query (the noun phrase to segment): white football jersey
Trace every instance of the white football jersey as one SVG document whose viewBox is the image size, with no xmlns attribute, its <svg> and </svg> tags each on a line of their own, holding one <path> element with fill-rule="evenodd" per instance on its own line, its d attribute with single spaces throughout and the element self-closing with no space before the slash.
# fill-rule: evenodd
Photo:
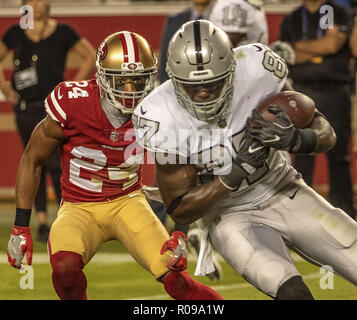
<svg viewBox="0 0 357 320">
<path fill-rule="evenodd" d="M 261 44 L 256 43 L 236 48 L 234 52 L 237 60 L 237 67 L 235 71 L 233 86 L 233 96 L 230 104 L 222 115 L 214 123 L 208 123 L 197 119 L 192 116 L 178 103 L 172 83 L 170 79 L 157 88 L 143 100 L 135 110 L 132 118 L 138 142 L 146 148 L 161 155 L 156 160 L 162 164 L 166 161 L 175 161 L 178 155 L 181 163 L 192 163 L 196 165 L 200 183 L 204 183 L 215 175 L 230 173 L 231 167 L 231 159 L 236 158 L 240 141 L 245 131 L 247 119 L 251 116 L 252 110 L 268 96 L 280 92 L 285 82 L 288 71 L 284 61 L 268 48 Z M 208 223 L 215 214 L 250 209 L 266 201 L 285 185 L 296 172 L 288 163 L 280 151 L 272 150 L 263 167 L 259 169 L 242 183 L 238 190 L 232 193 L 212 209 L 212 214 L 204 218 Z M 164 157 L 164 151 L 170 155 Z"/>
<path fill-rule="evenodd" d="M 215 4 L 209 16 L 209 20 L 226 32 L 247 34 L 240 44 L 243 45 L 259 42 L 264 44 L 268 44 L 268 26 L 265 12 L 262 6 L 257 6 L 253 1 L 239 0 L 218 0 Z"/>
</svg>

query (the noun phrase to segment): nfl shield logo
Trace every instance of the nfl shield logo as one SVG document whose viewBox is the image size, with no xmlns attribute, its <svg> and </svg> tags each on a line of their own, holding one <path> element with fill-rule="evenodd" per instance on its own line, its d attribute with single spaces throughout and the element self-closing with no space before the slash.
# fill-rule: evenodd
<svg viewBox="0 0 357 320">
<path fill-rule="evenodd" d="M 116 141 L 120 140 L 119 139 L 119 133 L 115 131 L 111 131 L 110 136 L 110 140 L 115 142 Z"/>
</svg>

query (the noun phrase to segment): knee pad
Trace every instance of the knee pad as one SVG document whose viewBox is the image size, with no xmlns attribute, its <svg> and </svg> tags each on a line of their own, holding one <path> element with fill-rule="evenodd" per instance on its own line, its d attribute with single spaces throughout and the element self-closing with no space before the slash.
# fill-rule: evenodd
<svg viewBox="0 0 357 320">
<path fill-rule="evenodd" d="M 82 300 L 86 300 L 87 298 L 86 292 L 87 282 L 86 278 L 82 270 L 84 266 L 81 255 L 73 252 L 63 251 L 54 254 L 50 256 L 50 262 L 53 270 L 52 277 L 52 281 L 56 292 L 61 299 Z"/>
<path fill-rule="evenodd" d="M 60 278 L 65 281 L 71 281 L 70 279 L 76 276 L 80 272 L 81 272 L 84 266 L 81 255 L 77 253 L 65 251 L 60 251 L 50 256 L 50 262 L 52 267 L 53 273 L 55 276 Z"/>
</svg>

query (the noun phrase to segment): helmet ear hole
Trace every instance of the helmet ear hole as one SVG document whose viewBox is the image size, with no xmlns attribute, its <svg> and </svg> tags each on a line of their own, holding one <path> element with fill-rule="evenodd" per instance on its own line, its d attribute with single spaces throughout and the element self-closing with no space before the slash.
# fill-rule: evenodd
<svg viewBox="0 0 357 320">
<path fill-rule="evenodd" d="M 185 23 L 174 35 L 171 39 L 168 49 L 168 56 L 166 70 L 170 78 L 173 83 L 178 101 L 182 107 L 186 109 L 189 113 L 200 120 L 207 121 L 213 121 L 221 115 L 229 104 L 231 100 L 233 88 L 233 76 L 235 68 L 235 62 L 232 45 L 227 34 L 211 22 L 204 20 L 198 20 Z M 224 80 L 224 85 L 217 99 L 205 102 L 196 102 L 189 96 L 184 88 L 183 84 L 200 84 L 204 86 L 220 80 Z"/>
<path fill-rule="evenodd" d="M 135 33 L 127 31 L 123 31 L 112 34 L 105 39 L 99 47 L 97 54 L 96 64 L 97 70 L 96 76 L 98 85 L 105 94 L 105 99 L 114 107 L 120 110 L 124 113 L 132 113 L 139 102 L 154 89 L 156 81 L 157 69 L 157 59 L 148 42 L 141 36 Z M 131 86 L 118 84 L 120 78 L 132 84 Z"/>
</svg>

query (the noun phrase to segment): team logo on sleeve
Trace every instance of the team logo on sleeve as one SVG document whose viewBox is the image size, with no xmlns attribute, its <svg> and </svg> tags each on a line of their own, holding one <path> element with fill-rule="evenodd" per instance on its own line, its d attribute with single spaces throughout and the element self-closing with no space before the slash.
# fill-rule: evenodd
<svg viewBox="0 0 357 320">
<path fill-rule="evenodd" d="M 102 42 L 102 43 L 98 49 L 97 55 L 99 59 L 99 60 L 103 60 L 106 57 L 108 49 L 107 46 L 108 45 L 104 42 Z"/>
</svg>

